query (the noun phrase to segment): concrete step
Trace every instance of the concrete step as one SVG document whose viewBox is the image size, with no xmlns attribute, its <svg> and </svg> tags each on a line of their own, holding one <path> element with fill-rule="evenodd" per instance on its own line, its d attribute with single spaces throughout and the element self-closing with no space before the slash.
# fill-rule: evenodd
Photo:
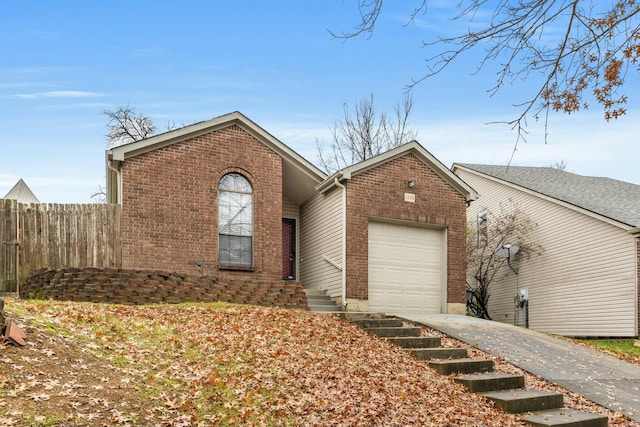
<svg viewBox="0 0 640 427">
<path fill-rule="evenodd" d="M 342 311 L 340 307 L 336 304 L 334 300 L 327 295 L 325 290 L 317 289 L 304 289 L 307 299 L 307 304 L 310 311 L 324 313 L 338 313 Z"/>
<path fill-rule="evenodd" d="M 475 375 L 469 375 L 454 377 L 454 381 L 463 385 L 471 392 L 485 392 L 503 390 L 510 390 L 524 388 L 524 375 L 515 375 L 491 372 L 486 373 Z"/>
<path fill-rule="evenodd" d="M 419 337 L 422 330 L 418 327 L 375 327 L 373 328 L 368 328 L 366 329 L 368 332 L 377 336 L 386 338 L 391 337 Z"/>
<path fill-rule="evenodd" d="M 313 294 L 311 295 L 307 295 L 307 299 L 310 300 L 332 300 L 329 296 L 325 294 L 321 295 L 317 295 Z"/>
<path fill-rule="evenodd" d="M 441 346 L 441 337 L 391 337 L 386 339 L 398 347 L 409 349 L 416 349 L 433 348 Z"/>
<path fill-rule="evenodd" d="M 385 319 L 386 317 L 385 313 L 371 312 L 356 312 L 350 311 L 348 312 L 344 312 L 343 316 L 344 320 L 351 322 L 355 322 L 359 320 L 372 319 Z"/>
<path fill-rule="evenodd" d="M 500 391 L 481 393 L 488 399 L 494 402 L 495 406 L 509 413 L 517 413 L 541 411 L 551 409 L 558 409 L 563 407 L 563 395 L 560 393 L 547 392 L 536 390 L 510 390 L 506 391 Z"/>
<path fill-rule="evenodd" d="M 411 352 L 414 357 L 419 360 L 446 359 L 463 359 L 468 357 L 468 353 L 467 349 L 459 348 L 419 348 L 417 349 L 411 349 Z"/>
<path fill-rule="evenodd" d="M 307 297 L 314 296 L 326 296 L 326 290 L 318 289 L 304 289 L 304 291 L 307 296 Z"/>
<path fill-rule="evenodd" d="M 363 319 L 354 321 L 354 323 L 361 327 L 365 329 L 383 327 L 402 327 L 402 319 L 392 319 L 386 318 L 388 319 Z"/>
<path fill-rule="evenodd" d="M 327 297 L 322 299 L 318 298 L 309 298 L 307 299 L 308 305 L 334 305 L 335 307 L 336 303 L 333 300 Z"/>
<path fill-rule="evenodd" d="M 335 305 L 336 304 L 328 305 L 318 305 L 308 304 L 309 311 L 323 313 L 323 312 L 332 313 L 339 313 L 341 312 L 341 308 Z"/>
<path fill-rule="evenodd" d="M 460 374 L 465 374 L 489 372 L 493 371 L 494 365 L 493 360 L 477 359 L 470 359 L 465 359 L 443 360 L 429 362 L 429 366 L 434 369 L 439 373 L 443 375 L 448 375 L 457 373 Z"/>
<path fill-rule="evenodd" d="M 588 413 L 564 408 L 539 412 L 526 416 L 521 419 L 531 426 L 540 427 L 546 426 L 567 427 L 604 427 L 608 426 L 608 420 L 607 416 L 603 415 Z"/>
</svg>

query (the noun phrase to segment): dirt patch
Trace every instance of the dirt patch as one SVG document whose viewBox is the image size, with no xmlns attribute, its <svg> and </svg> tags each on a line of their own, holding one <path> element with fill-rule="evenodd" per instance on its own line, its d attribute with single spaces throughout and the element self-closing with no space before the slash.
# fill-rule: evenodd
<svg viewBox="0 0 640 427">
<path fill-rule="evenodd" d="M 104 425 L 134 425 L 141 419 L 147 419 L 157 412 L 158 405 L 141 394 L 135 386 L 138 378 L 130 375 L 127 371 L 101 361 L 89 352 L 63 336 L 44 332 L 26 322 L 18 320 L 28 337 L 26 346 L 19 347 L 6 343 L 0 344 L 0 419 L 1 426 L 43 425 L 95 426 Z M 165 416 L 171 417 L 171 411 L 165 411 Z"/>
</svg>

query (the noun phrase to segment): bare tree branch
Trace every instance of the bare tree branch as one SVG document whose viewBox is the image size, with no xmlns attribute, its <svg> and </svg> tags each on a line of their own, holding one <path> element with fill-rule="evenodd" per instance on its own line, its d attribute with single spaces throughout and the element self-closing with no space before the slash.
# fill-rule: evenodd
<svg viewBox="0 0 640 427">
<path fill-rule="evenodd" d="M 91 199 L 95 199 L 100 203 L 106 203 L 107 196 L 106 191 L 106 189 L 100 185 L 97 191 L 93 193 L 89 194 Z"/>
<path fill-rule="evenodd" d="M 108 110 L 104 110 L 103 113 L 108 119 L 107 127 L 108 131 L 106 136 L 107 140 L 107 147 L 110 148 L 148 138 L 154 134 L 155 130 L 155 126 L 150 118 L 141 114 L 137 115 L 134 108 L 127 105 L 126 107 L 122 106 L 113 111 Z"/>
<path fill-rule="evenodd" d="M 329 32 L 333 38 L 350 38 L 358 36 L 364 33 L 368 33 L 368 37 L 372 37 L 373 31 L 381 10 L 383 1 L 381 0 L 358 0 L 358 9 L 360 14 L 361 22 L 355 26 L 355 31 L 346 33 L 344 32 L 337 34 L 330 30 Z"/>
<path fill-rule="evenodd" d="M 485 0 L 460 0 L 457 11 L 452 20 L 465 20 L 484 26 L 478 30 L 422 42 L 425 48 L 440 50 L 436 54 L 426 58 L 426 72 L 420 77 L 412 79 L 407 86 L 408 91 L 428 78 L 440 73 L 463 54 L 473 49 L 484 49 L 484 55 L 477 66 L 475 73 L 490 63 L 500 65 L 495 84 L 488 92 L 493 95 L 505 85 L 534 78 L 541 78 L 537 88 L 522 102 L 515 105 L 520 111 L 512 121 L 494 122 L 508 124 L 517 132 L 516 151 L 518 142 L 526 139 L 527 117 L 533 117 L 537 120 L 543 115 L 546 136 L 550 110 L 569 114 L 590 107 L 587 98 L 591 98 L 601 105 L 605 120 L 617 119 L 626 113 L 627 96 L 620 92 L 628 69 L 640 71 L 640 3 L 636 0 L 615 0 L 608 4 L 591 0 L 501 0 L 496 3 Z M 352 32 L 343 32 L 338 38 L 352 38 L 364 33 L 371 35 L 383 10 L 383 0 L 360 0 L 358 4 L 361 20 Z M 409 15 L 407 25 L 413 24 L 418 14 L 427 15 L 426 0 L 414 0 L 418 4 Z M 487 15 L 491 18 L 485 22 L 479 18 Z"/>
<path fill-rule="evenodd" d="M 331 129 L 332 141 L 328 154 L 321 141 L 316 141 L 319 166 L 332 173 L 341 168 L 366 160 L 392 148 L 396 147 L 415 138 L 416 133 L 414 129 L 410 128 L 409 120 L 413 104 L 411 95 L 405 95 L 402 103 L 394 108 L 395 118 L 391 119 L 383 112 L 378 114 L 374 105 L 374 98 L 372 94 L 367 98 L 361 99 L 355 106 L 352 113 L 347 103 L 343 104 L 343 118 L 336 121 Z"/>
</svg>

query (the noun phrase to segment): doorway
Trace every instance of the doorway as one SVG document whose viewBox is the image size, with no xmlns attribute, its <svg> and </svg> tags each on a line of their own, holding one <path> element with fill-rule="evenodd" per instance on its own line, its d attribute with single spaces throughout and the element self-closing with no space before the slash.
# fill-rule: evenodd
<svg viewBox="0 0 640 427">
<path fill-rule="evenodd" d="M 295 280 L 295 271 L 296 249 L 295 245 L 296 239 L 296 228 L 295 219 L 287 218 L 282 218 L 282 272 L 284 280 Z"/>
</svg>

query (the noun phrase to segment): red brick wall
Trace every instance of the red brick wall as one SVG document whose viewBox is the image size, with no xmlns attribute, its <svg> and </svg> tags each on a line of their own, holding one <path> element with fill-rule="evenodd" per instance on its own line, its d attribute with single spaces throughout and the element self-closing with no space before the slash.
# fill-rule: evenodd
<svg viewBox="0 0 640 427">
<path fill-rule="evenodd" d="M 281 279 L 282 160 L 279 156 L 239 127 L 235 125 L 162 148 L 125 160 L 122 167 L 123 251 L 123 268 L 171 270 L 189 274 L 199 274 L 202 269 L 196 265 L 198 261 L 206 261 L 209 274 L 245 280 L 249 278 Z M 230 172 L 239 172 L 249 180 L 253 188 L 254 226 L 254 267 L 252 272 L 218 270 L 217 199 L 217 185 L 222 176 Z"/>
<path fill-rule="evenodd" d="M 448 252 L 447 257 L 448 303 L 465 303 L 466 253 L 466 202 L 464 197 L 413 155 L 408 154 L 357 175 L 347 182 L 347 298 L 368 299 L 368 217 L 381 217 L 413 222 L 438 225 L 447 227 L 447 240 Z M 416 194 L 416 203 L 404 202 L 404 192 Z M 416 182 L 413 188 L 408 187 L 408 179 L 412 179 Z"/>
</svg>

